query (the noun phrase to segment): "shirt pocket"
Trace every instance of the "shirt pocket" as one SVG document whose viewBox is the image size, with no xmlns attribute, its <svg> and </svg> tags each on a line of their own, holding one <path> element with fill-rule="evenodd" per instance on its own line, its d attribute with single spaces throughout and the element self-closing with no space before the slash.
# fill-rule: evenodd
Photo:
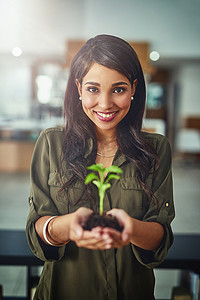
<svg viewBox="0 0 200 300">
<path fill-rule="evenodd" d="M 83 207 L 92 208 L 91 205 L 91 200 L 90 202 L 86 193 L 86 189 L 85 185 L 78 181 L 73 184 L 73 185 L 68 187 L 67 189 L 67 193 L 69 202 L 69 212 L 73 212 L 77 210 L 78 208 Z"/>
<path fill-rule="evenodd" d="M 61 180 L 60 175 L 58 172 L 50 172 L 49 177 L 48 184 L 50 188 L 50 194 L 60 214 L 64 214 L 73 212 L 77 210 L 78 208 L 82 207 L 86 207 L 91 208 L 91 206 L 90 202 L 87 197 L 85 191 L 85 185 L 78 181 L 72 183 L 66 188 L 62 191 L 59 191 L 64 183 L 67 182 L 68 178 L 64 177 L 62 178 L 63 182 L 61 184 Z"/>
<path fill-rule="evenodd" d="M 57 210 L 58 210 L 59 214 L 65 214 L 69 212 L 68 205 L 67 196 L 65 190 L 61 191 L 60 190 L 62 186 L 63 183 L 61 181 L 60 174 L 57 172 L 50 172 L 48 182 L 50 193 L 51 198 L 56 206 Z"/>
<path fill-rule="evenodd" d="M 50 194 L 53 191 L 57 190 L 58 191 L 61 187 L 62 183 L 61 185 L 61 179 L 59 173 L 55 172 L 50 172 L 48 182 L 48 184 L 50 188 Z"/>
<path fill-rule="evenodd" d="M 122 206 L 127 213 L 132 217 L 138 219 L 142 219 L 143 215 L 143 208 L 142 210 L 143 202 L 143 197 L 144 193 L 142 189 L 136 181 L 135 178 L 129 177 L 127 178 L 122 178 L 121 181 L 121 196 Z"/>
</svg>

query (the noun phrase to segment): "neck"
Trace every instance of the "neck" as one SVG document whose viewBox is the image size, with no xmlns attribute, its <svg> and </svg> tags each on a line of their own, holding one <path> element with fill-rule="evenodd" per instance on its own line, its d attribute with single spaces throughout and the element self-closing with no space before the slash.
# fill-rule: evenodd
<svg viewBox="0 0 200 300">
<path fill-rule="evenodd" d="M 113 132 L 98 131 L 97 133 L 96 131 L 97 141 L 97 145 L 98 153 L 105 155 L 108 155 L 115 154 L 116 151 L 118 147 L 116 137 L 116 132 L 111 131 Z"/>
<path fill-rule="evenodd" d="M 96 132 L 97 142 L 103 144 L 111 143 L 116 142 L 116 130 L 101 130 L 100 129 L 96 130 Z"/>
</svg>

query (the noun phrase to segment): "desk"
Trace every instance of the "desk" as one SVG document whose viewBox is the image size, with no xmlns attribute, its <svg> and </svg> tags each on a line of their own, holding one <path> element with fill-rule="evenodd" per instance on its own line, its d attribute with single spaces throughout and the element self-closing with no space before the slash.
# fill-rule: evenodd
<svg viewBox="0 0 200 300">
<path fill-rule="evenodd" d="M 30 292 L 30 288 L 32 279 L 31 274 L 31 268 L 35 266 L 42 266 L 43 262 L 34 256 L 30 250 L 27 242 L 25 232 L 20 230 L 0 230 L 0 265 L 27 266 L 27 295 L 29 300 Z M 174 236 L 174 242 L 168 253 L 167 257 L 163 263 L 158 266 L 158 268 L 177 269 L 192 271 L 196 273 L 200 274 L 200 235 L 196 234 L 187 235 L 183 234 L 178 234 Z"/>
</svg>

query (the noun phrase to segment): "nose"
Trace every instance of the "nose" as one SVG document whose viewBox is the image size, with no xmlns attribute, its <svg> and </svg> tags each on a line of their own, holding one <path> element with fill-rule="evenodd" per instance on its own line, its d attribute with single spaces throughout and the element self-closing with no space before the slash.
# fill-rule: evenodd
<svg viewBox="0 0 200 300">
<path fill-rule="evenodd" d="M 98 104 L 99 108 L 100 108 L 105 111 L 106 110 L 110 109 L 113 105 L 112 100 L 110 95 L 106 93 L 102 93 L 99 97 L 98 100 Z"/>
</svg>

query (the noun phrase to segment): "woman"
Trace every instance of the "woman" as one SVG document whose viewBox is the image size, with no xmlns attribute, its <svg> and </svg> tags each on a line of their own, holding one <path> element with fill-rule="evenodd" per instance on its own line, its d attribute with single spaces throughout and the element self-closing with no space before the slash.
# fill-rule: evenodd
<svg viewBox="0 0 200 300">
<path fill-rule="evenodd" d="M 72 300 L 81 299 L 90 300 L 120 299 L 154 300 L 154 277 L 152 269 L 164 260 L 173 238 L 170 225 L 174 217 L 174 211 L 172 191 L 171 160 L 170 148 L 167 139 L 160 135 L 141 132 L 142 121 L 145 105 L 145 84 L 142 70 L 136 54 L 128 43 L 116 37 L 107 35 L 99 35 L 87 42 L 73 59 L 64 103 L 66 122 L 66 128 L 51 128 L 42 132 L 37 142 L 32 160 L 31 179 L 30 212 L 27 223 L 27 238 L 34 254 L 45 262 L 39 285 L 34 299 L 68 299 Z M 123 173 L 119 181 L 113 181 L 111 188 L 107 190 L 104 202 L 104 211 L 116 217 L 124 229 L 121 233 L 114 229 L 97 227 L 90 231 L 84 230 L 82 226 L 91 213 L 98 210 L 98 195 L 95 186 L 91 185 L 86 188 L 84 181 L 87 174 L 87 166 L 95 163 L 102 163 L 104 167 L 115 165 L 121 167 Z"/>
</svg>

